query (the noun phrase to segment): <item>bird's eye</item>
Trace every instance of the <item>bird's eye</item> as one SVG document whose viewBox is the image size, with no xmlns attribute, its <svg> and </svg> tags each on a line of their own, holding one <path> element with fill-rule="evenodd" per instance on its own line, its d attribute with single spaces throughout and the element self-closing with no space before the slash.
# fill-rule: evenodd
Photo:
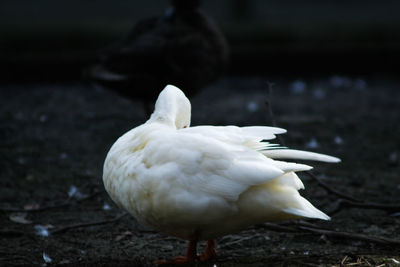
<svg viewBox="0 0 400 267">
<path fill-rule="evenodd" d="M 183 128 L 187 128 L 186 124 L 184 127 L 183 125 Z"/>
</svg>

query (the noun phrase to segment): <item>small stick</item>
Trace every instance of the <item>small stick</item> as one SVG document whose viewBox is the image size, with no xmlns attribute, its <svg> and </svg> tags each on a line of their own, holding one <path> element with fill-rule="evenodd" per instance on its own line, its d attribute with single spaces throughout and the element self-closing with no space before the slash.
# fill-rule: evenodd
<svg viewBox="0 0 400 267">
<path fill-rule="evenodd" d="M 329 213 L 331 214 L 335 214 L 341 210 L 347 207 L 352 207 L 366 209 L 372 209 L 383 210 L 387 212 L 392 213 L 399 211 L 400 211 L 400 205 L 398 204 L 385 204 L 370 202 L 356 202 L 343 199 L 339 199 L 337 207 L 334 210 Z"/>
<path fill-rule="evenodd" d="M 51 209 L 64 207 L 69 205 L 70 203 L 70 201 L 63 201 L 63 202 L 59 204 L 55 204 L 51 205 L 43 206 L 36 208 L 29 209 L 19 208 L 10 207 L 8 208 L 4 207 L 0 207 L 0 211 L 5 212 L 38 212 Z"/>
<path fill-rule="evenodd" d="M 259 226 L 267 230 L 269 230 L 279 232 L 297 232 L 297 230 L 295 228 L 281 225 L 273 223 L 264 223 L 260 225 Z"/>
<path fill-rule="evenodd" d="M 345 199 L 356 202 L 363 202 L 363 201 L 354 197 L 340 192 L 335 189 L 334 189 L 324 182 L 322 181 L 315 175 L 311 172 L 309 171 L 305 171 L 305 173 L 306 173 L 313 179 L 323 188 L 330 193 L 331 193 L 338 196 L 343 199 Z"/>
<path fill-rule="evenodd" d="M 349 207 L 353 207 L 367 209 L 374 209 L 383 210 L 389 212 L 393 212 L 400 211 L 400 204 L 385 204 L 366 201 L 363 201 L 359 199 L 346 194 L 342 193 L 331 187 L 327 184 L 322 181 L 315 175 L 311 171 L 306 171 L 307 174 L 316 181 L 323 188 L 327 191 L 331 193 L 340 197 L 338 206 L 334 210 L 330 212 L 331 215 L 335 214 L 344 208 Z"/>
<path fill-rule="evenodd" d="M 320 229 L 326 229 L 328 228 L 324 228 L 312 223 L 302 220 L 298 220 L 294 221 L 290 221 L 285 223 L 286 222 L 281 223 L 284 225 L 295 225 L 297 227 L 301 226 L 306 227 Z"/>
<path fill-rule="evenodd" d="M 105 220 L 93 222 L 83 223 L 78 223 L 60 227 L 56 229 L 50 231 L 51 234 L 61 233 L 72 229 L 86 227 L 98 225 L 106 224 L 118 221 L 119 220 L 123 217 L 127 215 L 127 213 L 123 213 L 119 215 L 112 219 Z"/>
<path fill-rule="evenodd" d="M 400 240 L 399 240 L 383 237 L 368 236 L 366 235 L 355 233 L 336 231 L 324 229 L 307 227 L 303 226 L 299 226 L 297 227 L 301 230 L 305 230 L 310 232 L 315 233 L 321 234 L 329 236 L 338 237 L 349 239 L 356 239 L 373 243 L 376 243 L 386 245 L 400 246 Z"/>
<path fill-rule="evenodd" d="M 330 230 L 331 229 L 324 229 L 312 224 L 307 223 L 303 222 L 298 222 L 291 226 L 285 226 L 273 223 L 265 223 L 259 226 L 265 229 L 274 231 L 279 232 L 290 232 L 299 233 L 304 230 L 313 233 L 318 234 L 322 234 L 327 236 L 344 238 L 352 240 L 360 240 L 378 244 L 398 246 L 400 247 L 400 240 L 393 239 L 384 237 L 377 237 L 364 235 L 362 234 L 346 232 Z"/>
</svg>

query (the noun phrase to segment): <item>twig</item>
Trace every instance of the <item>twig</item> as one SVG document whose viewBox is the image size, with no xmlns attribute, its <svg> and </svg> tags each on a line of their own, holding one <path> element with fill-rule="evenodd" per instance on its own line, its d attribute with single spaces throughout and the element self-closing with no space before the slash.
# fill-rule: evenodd
<svg viewBox="0 0 400 267">
<path fill-rule="evenodd" d="M 399 246 L 400 248 L 400 240 L 382 237 L 369 236 L 361 234 L 331 230 L 329 229 L 324 229 L 312 224 L 301 222 L 297 222 L 292 226 L 285 226 L 277 224 L 271 223 L 266 223 L 259 225 L 265 229 L 280 232 L 291 232 L 298 233 L 302 231 L 305 231 L 313 233 L 327 235 L 325 236 L 338 237 L 353 240 L 360 240 L 369 242 L 374 243 L 386 245 Z"/>
<path fill-rule="evenodd" d="M 388 211 L 386 212 L 393 213 L 399 211 L 400 211 L 400 205 L 398 204 L 385 204 L 370 202 L 356 202 L 343 199 L 339 199 L 337 206 L 334 210 L 329 213 L 331 214 L 335 214 L 345 208 L 350 207 L 366 209 L 374 209 Z"/>
<path fill-rule="evenodd" d="M 68 206 L 72 204 L 71 198 L 69 198 L 58 204 L 52 204 L 35 208 L 29 209 L 20 208 L 8 207 L 0 207 L 0 211 L 3 212 L 39 212 L 51 209 L 60 208 Z M 100 191 L 95 191 L 95 192 L 91 194 L 80 199 L 77 199 L 76 202 L 82 202 L 84 201 L 92 198 L 100 193 Z"/>
<path fill-rule="evenodd" d="M 373 243 L 376 243 L 386 245 L 400 246 L 400 240 L 382 237 L 369 236 L 361 234 L 346 232 L 337 231 L 324 229 L 320 229 L 302 226 L 297 227 L 301 230 L 305 230 L 314 233 L 323 234 L 328 236 L 339 237 L 349 239 L 356 239 Z"/>
<path fill-rule="evenodd" d="M 123 217 L 127 215 L 127 213 L 123 213 L 119 215 L 112 219 L 105 220 L 93 222 L 83 223 L 78 223 L 60 227 L 56 229 L 50 231 L 51 234 L 61 233 L 72 229 L 86 227 L 98 225 L 106 224 L 118 221 L 119 220 Z"/>
<path fill-rule="evenodd" d="M 63 201 L 62 203 L 38 207 L 39 208 L 26 209 L 22 208 L 6 207 L 0 207 L 0 211 L 5 212 L 37 212 L 51 209 L 64 207 L 69 205 L 70 203 L 70 201 Z"/>
<path fill-rule="evenodd" d="M 327 184 L 322 181 L 315 175 L 309 171 L 305 172 L 313 179 L 323 188 L 327 191 L 333 194 L 338 196 L 340 198 L 337 206 L 334 210 L 329 213 L 332 215 L 347 207 L 352 207 L 366 209 L 374 209 L 383 210 L 391 213 L 393 212 L 400 211 L 400 204 L 386 204 L 364 201 L 346 194 L 342 193 L 331 187 Z"/>
<path fill-rule="evenodd" d="M 330 193 L 331 193 L 338 196 L 338 197 L 356 202 L 361 202 L 363 201 L 354 197 L 340 192 L 335 189 L 334 189 L 324 182 L 322 181 L 315 175 L 311 172 L 309 171 L 304 172 L 306 173 L 313 179 L 323 188 Z"/>
<path fill-rule="evenodd" d="M 302 220 L 296 220 L 294 221 L 282 222 L 281 225 L 289 225 L 287 226 L 293 225 L 297 227 L 301 227 L 299 226 L 306 227 L 320 229 L 327 229 L 312 223 Z"/>
<path fill-rule="evenodd" d="M 256 226 L 259 226 L 267 230 L 269 230 L 279 232 L 297 232 L 297 230 L 296 229 L 292 227 L 284 226 L 278 224 L 272 223 L 265 223 Z"/>
</svg>

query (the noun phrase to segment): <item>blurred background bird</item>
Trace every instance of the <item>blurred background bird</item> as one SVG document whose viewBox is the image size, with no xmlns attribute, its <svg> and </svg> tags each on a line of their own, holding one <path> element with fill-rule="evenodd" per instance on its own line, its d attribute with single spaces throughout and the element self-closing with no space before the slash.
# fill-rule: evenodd
<svg viewBox="0 0 400 267">
<path fill-rule="evenodd" d="M 200 0 L 170 0 L 171 6 L 163 16 L 144 19 L 137 23 L 126 38 L 101 52 L 97 63 L 84 71 L 85 76 L 91 80 L 130 99 L 140 100 L 144 105 L 146 113 L 150 114 L 153 108 L 153 101 L 167 84 L 172 84 L 184 88 L 187 95 L 191 96 L 205 86 L 218 78 L 224 71 L 228 63 L 228 46 L 225 38 L 213 21 L 200 10 Z"/>
</svg>

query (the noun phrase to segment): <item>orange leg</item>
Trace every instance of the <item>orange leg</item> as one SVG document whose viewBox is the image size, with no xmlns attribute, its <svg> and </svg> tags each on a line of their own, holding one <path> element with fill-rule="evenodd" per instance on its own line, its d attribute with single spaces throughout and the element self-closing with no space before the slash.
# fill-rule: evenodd
<svg viewBox="0 0 400 267">
<path fill-rule="evenodd" d="M 173 258 L 175 259 L 163 261 L 161 260 L 156 261 L 155 263 L 159 265 L 164 265 L 168 264 L 169 265 L 183 264 L 194 263 L 197 258 L 197 237 L 196 237 L 189 239 L 188 249 L 187 247 L 186 255 L 184 256 L 180 256 Z"/>
<path fill-rule="evenodd" d="M 211 259 L 217 257 L 216 247 L 216 243 L 214 239 L 210 240 L 207 240 L 206 248 L 204 253 L 199 257 L 201 261 L 206 261 Z"/>
</svg>

